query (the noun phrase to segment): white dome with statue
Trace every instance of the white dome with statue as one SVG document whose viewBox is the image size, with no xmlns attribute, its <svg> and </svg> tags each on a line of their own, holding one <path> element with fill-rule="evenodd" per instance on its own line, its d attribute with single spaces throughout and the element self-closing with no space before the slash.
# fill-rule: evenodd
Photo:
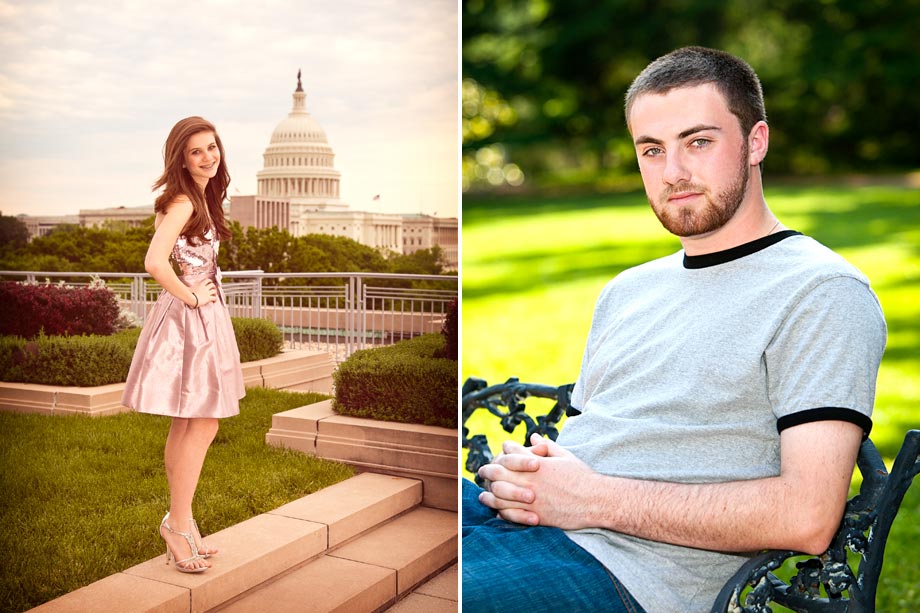
<svg viewBox="0 0 920 613">
<path fill-rule="evenodd" d="M 306 95 L 302 87 L 301 72 L 298 70 L 296 90 L 293 95 L 293 107 L 287 118 L 278 123 L 272 134 L 270 142 L 263 155 L 264 167 L 257 173 L 258 195 L 262 197 L 289 199 L 291 204 L 307 210 L 342 210 L 348 206 L 339 200 L 340 174 L 334 167 L 334 152 L 328 141 L 324 130 L 306 109 L 305 103 Z"/>
</svg>

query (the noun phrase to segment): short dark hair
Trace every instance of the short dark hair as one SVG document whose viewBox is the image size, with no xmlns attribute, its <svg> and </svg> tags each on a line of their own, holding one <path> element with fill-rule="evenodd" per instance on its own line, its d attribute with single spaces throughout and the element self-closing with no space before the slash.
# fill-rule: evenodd
<svg viewBox="0 0 920 613">
<path fill-rule="evenodd" d="M 625 114 L 628 124 L 630 111 L 637 97 L 647 93 L 664 94 L 675 88 L 695 86 L 710 83 L 714 83 L 725 98 L 730 112 L 738 118 L 742 133 L 746 136 L 758 121 L 767 121 L 761 84 L 754 70 L 743 60 L 725 52 L 704 47 L 690 46 L 675 50 L 653 61 L 633 81 L 625 96 Z"/>
</svg>

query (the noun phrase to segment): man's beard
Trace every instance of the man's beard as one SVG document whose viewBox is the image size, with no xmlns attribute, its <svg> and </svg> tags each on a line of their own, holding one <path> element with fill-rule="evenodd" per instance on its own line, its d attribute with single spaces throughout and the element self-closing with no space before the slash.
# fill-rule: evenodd
<svg viewBox="0 0 920 613">
<path fill-rule="evenodd" d="M 736 180 L 724 191 L 718 194 L 715 199 L 710 197 L 709 189 L 703 185 L 688 183 L 682 183 L 671 186 L 661 195 L 658 207 L 647 194 L 650 205 L 665 229 L 679 237 L 687 237 L 700 235 L 712 232 L 724 226 L 734 215 L 743 201 L 750 175 L 750 168 L 748 164 L 748 148 L 746 142 L 742 148 L 741 163 Z M 680 192 L 699 192 L 708 203 L 701 208 L 688 206 L 668 206 L 667 197 Z"/>
</svg>

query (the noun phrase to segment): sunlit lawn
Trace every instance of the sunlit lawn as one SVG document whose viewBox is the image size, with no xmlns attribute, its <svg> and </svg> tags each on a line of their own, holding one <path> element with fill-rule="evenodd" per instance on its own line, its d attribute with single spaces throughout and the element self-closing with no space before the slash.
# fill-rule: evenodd
<svg viewBox="0 0 920 613">
<path fill-rule="evenodd" d="M 595 299 L 605 283 L 623 269 L 680 249 L 679 241 L 661 228 L 641 193 L 628 194 L 541 199 L 463 200 L 463 234 L 462 375 L 480 377 L 494 385 L 513 375 L 524 381 L 558 385 L 576 380 Z M 887 460 L 893 458 L 908 428 L 920 428 L 920 191 L 889 187 L 838 188 L 832 187 L 780 187 L 766 190 L 768 202 L 786 226 L 810 235 L 842 254 L 868 276 L 883 305 L 889 328 L 888 346 L 880 371 L 872 437 Z M 881 611 L 920 608 L 920 510 L 920 483 L 916 483 L 905 499 L 890 538 L 878 604 Z M 486 433 L 496 453 L 505 438 L 523 439 L 522 428 L 512 436 L 502 432 L 497 420 L 481 412 L 467 423 L 473 433 Z"/>
<path fill-rule="evenodd" d="M 105 417 L 57 416 L 0 412 L 0 520 L 0 549 L 5 555 L 0 567 L 0 611 L 23 611 L 163 553 L 163 544 L 156 527 L 168 507 L 166 475 L 163 466 L 163 447 L 170 422 L 169 418 L 129 413 Z M 258 388 L 247 390 L 239 416 L 223 421 L 207 456 L 195 502 L 196 515 L 204 533 L 212 533 L 353 476 L 353 467 L 264 444 L 273 414 L 327 398 L 320 394 L 287 392 Z"/>
</svg>

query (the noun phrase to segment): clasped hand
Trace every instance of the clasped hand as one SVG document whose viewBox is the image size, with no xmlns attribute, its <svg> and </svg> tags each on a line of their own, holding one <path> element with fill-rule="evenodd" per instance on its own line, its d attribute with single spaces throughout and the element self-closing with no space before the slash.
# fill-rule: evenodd
<svg viewBox="0 0 920 613">
<path fill-rule="evenodd" d="M 488 482 L 488 490 L 478 497 L 481 503 L 497 511 L 503 519 L 519 524 L 553 526 L 565 529 L 575 529 L 589 527 L 591 523 L 586 512 L 598 474 L 568 451 L 552 441 L 533 433 L 530 448 L 508 441 L 503 444 L 503 453 L 478 470 L 478 475 Z"/>
</svg>

